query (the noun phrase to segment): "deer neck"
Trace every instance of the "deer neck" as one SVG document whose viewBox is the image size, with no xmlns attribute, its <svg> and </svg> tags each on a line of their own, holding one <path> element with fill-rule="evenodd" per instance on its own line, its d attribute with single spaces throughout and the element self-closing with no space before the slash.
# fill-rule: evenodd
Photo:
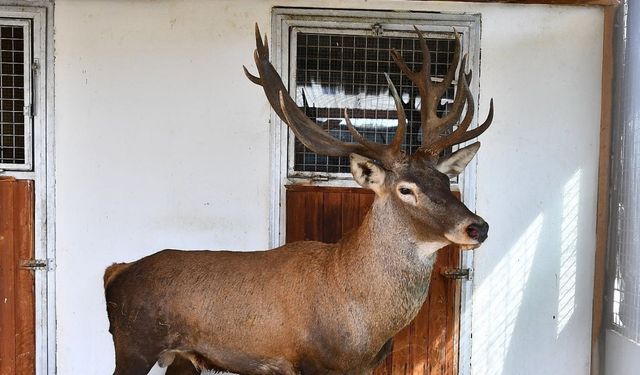
<svg viewBox="0 0 640 375">
<path fill-rule="evenodd" d="M 389 196 L 385 197 L 378 197 L 374 202 L 370 211 L 359 228 L 345 238 L 339 245 L 342 259 L 351 258 L 355 261 L 359 262 L 366 259 L 366 263 L 376 267 L 381 265 L 401 268 L 405 270 L 414 269 L 418 272 L 426 267 L 430 267 L 435 259 L 435 252 L 448 244 L 443 241 L 431 239 L 419 230 L 404 213 L 400 212 L 394 205 Z M 360 263 L 361 267 L 366 265 Z"/>
<path fill-rule="evenodd" d="M 389 198 L 378 197 L 362 224 L 358 229 L 345 237 L 338 245 L 336 268 L 336 280 L 347 294 L 347 298 L 357 302 L 362 309 L 377 317 L 375 321 L 387 323 L 378 326 L 381 335 L 401 328 L 414 318 L 426 297 L 431 273 L 436 256 L 436 251 L 447 244 L 420 238 L 416 229 L 393 205 Z"/>
</svg>

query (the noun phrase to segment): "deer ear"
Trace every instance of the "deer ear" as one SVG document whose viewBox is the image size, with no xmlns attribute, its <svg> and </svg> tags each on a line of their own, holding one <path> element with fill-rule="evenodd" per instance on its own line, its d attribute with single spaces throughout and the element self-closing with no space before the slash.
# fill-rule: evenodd
<svg viewBox="0 0 640 375">
<path fill-rule="evenodd" d="M 386 173 L 383 168 L 376 164 L 372 160 L 357 154 L 350 154 L 350 161 L 351 173 L 358 184 L 365 188 L 369 188 L 379 195 L 383 186 Z"/>
<path fill-rule="evenodd" d="M 437 170 L 447 175 L 451 178 L 456 176 L 462 172 L 478 151 L 480 147 L 480 142 L 476 142 L 461 149 L 460 149 L 447 157 L 439 161 L 436 166 Z"/>
</svg>

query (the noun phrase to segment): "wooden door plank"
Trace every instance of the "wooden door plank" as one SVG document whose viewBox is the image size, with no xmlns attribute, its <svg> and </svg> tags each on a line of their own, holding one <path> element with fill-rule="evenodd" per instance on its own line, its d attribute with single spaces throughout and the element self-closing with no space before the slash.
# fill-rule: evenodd
<svg viewBox="0 0 640 375">
<path fill-rule="evenodd" d="M 406 327 L 394 336 L 393 351 L 393 356 L 391 362 L 392 363 L 391 370 L 391 374 L 396 375 L 407 375 L 410 363 L 409 362 L 409 346 L 411 345 L 409 331 L 408 327 Z"/>
<path fill-rule="evenodd" d="M 365 219 L 364 218 L 371 208 L 371 206 L 375 198 L 375 194 L 369 193 L 361 193 L 363 194 L 359 194 L 359 223 L 363 223 L 361 222 Z"/>
<path fill-rule="evenodd" d="M 447 322 L 447 283 L 449 282 L 440 275 L 441 270 L 448 264 L 448 253 L 452 247 L 448 247 L 445 249 L 439 250 L 432 274 L 430 289 L 429 294 L 431 314 L 429 321 L 429 375 L 443 375 L 445 372 L 443 366 L 446 362 L 445 349 L 447 336 L 446 332 Z"/>
<path fill-rule="evenodd" d="M 391 351 L 391 352 L 380 366 L 374 370 L 373 375 L 391 375 L 392 373 L 393 351 Z"/>
<path fill-rule="evenodd" d="M 444 313 L 445 320 L 444 324 L 445 340 L 443 344 L 443 353 L 445 360 L 445 365 L 443 369 L 443 374 L 450 375 L 452 368 L 452 363 L 449 363 L 449 359 L 454 354 L 450 352 L 451 343 L 452 344 L 449 330 L 455 328 L 451 326 L 453 320 L 451 305 L 454 305 L 454 301 L 452 301 L 452 286 L 457 283 L 449 281 L 445 285 L 445 294 L 446 298 L 445 305 L 445 315 Z M 443 254 L 447 264 L 451 264 L 453 257 L 453 252 L 450 247 L 445 250 L 443 250 L 444 254 Z"/>
<path fill-rule="evenodd" d="M 342 232 L 346 234 L 348 232 L 358 227 L 360 223 L 360 215 L 359 211 L 360 205 L 360 199 L 359 194 L 356 194 L 348 192 L 342 192 L 342 205 L 343 203 L 342 212 Z"/>
<path fill-rule="evenodd" d="M 428 351 L 429 337 L 429 332 L 430 298 L 428 296 L 420 311 L 414 320 L 416 329 L 415 341 L 414 341 L 417 351 L 415 360 L 416 362 L 414 366 L 413 375 L 428 375 L 428 363 L 429 355 Z"/>
<path fill-rule="evenodd" d="M 323 193 L 319 191 L 315 192 L 309 192 L 305 194 L 304 205 L 304 214 L 306 218 L 304 228 L 304 240 L 321 241 L 324 231 L 324 223 L 322 215 L 323 213 Z"/>
<path fill-rule="evenodd" d="M 0 299 L 0 374 L 4 375 L 15 374 L 15 359 L 16 355 L 15 338 L 15 312 L 14 308 L 15 298 L 15 283 L 14 275 L 15 271 L 13 251 L 14 247 L 14 235 L 13 231 L 14 215 L 15 211 L 14 206 L 14 186 L 16 183 L 14 179 L 5 179 L 0 179 Z"/>
<path fill-rule="evenodd" d="M 447 322 L 446 327 L 447 338 L 445 350 L 445 354 L 447 367 L 446 372 L 447 375 L 458 375 L 458 367 L 459 326 L 460 292 L 460 282 L 451 280 L 447 281 L 447 296 L 448 300 L 446 305 L 448 310 L 446 313 Z M 447 252 L 448 256 L 447 266 L 451 267 L 460 265 L 461 249 L 454 247 L 450 247 Z"/>
<path fill-rule="evenodd" d="M 328 243 L 336 243 L 343 236 L 342 213 L 342 193 L 327 191 L 323 193 L 323 212 L 322 210 L 323 230 L 322 241 Z"/>
<path fill-rule="evenodd" d="M 305 234 L 305 227 L 304 225 L 305 221 L 304 212 L 305 208 L 304 204 L 305 194 L 304 192 L 292 191 L 287 190 L 286 197 L 286 234 L 285 238 L 287 243 L 304 240 Z"/>
<path fill-rule="evenodd" d="M 15 277 L 16 302 L 15 306 L 16 354 L 16 374 L 21 375 L 35 374 L 35 277 L 33 271 L 18 268 L 24 261 L 35 258 L 34 249 L 34 189 L 32 181 L 24 180 L 18 180 L 16 184 L 14 215 L 15 222 L 14 227 L 15 249 L 14 264 L 16 268 Z"/>
<path fill-rule="evenodd" d="M 409 328 L 409 339 L 411 343 L 409 346 L 409 365 L 407 369 L 407 374 L 411 375 L 414 374 L 418 374 L 420 370 L 420 363 L 419 358 L 421 357 L 420 353 L 421 351 L 419 347 L 415 344 L 418 336 L 418 332 L 417 323 L 415 319 L 406 327 Z"/>
<path fill-rule="evenodd" d="M 459 347 L 459 325 L 460 315 L 459 317 L 461 298 L 461 281 L 445 279 L 440 273 L 441 269 L 461 266 L 461 249 L 457 246 L 451 245 L 441 251 L 447 255 L 443 257 L 444 262 L 436 272 L 434 277 L 438 278 L 444 282 L 446 286 L 446 296 L 447 296 L 445 316 L 446 321 L 445 332 L 444 358 L 445 364 L 445 375 L 458 375 Z M 461 199 L 460 192 L 456 191 L 454 195 L 457 199 Z"/>
</svg>

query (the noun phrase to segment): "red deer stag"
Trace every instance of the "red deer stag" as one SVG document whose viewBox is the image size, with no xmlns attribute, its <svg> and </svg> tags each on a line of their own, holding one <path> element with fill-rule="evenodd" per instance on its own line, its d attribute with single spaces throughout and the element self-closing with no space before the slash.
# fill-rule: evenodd
<svg viewBox="0 0 640 375">
<path fill-rule="evenodd" d="M 464 57 L 458 75 L 455 99 L 450 113 L 442 117 L 436 115 L 437 103 L 453 81 L 460 59 L 460 40 L 457 34 L 454 60 L 442 82 L 433 83 L 429 73 L 430 61 L 426 41 L 416 27 L 423 56 L 421 70 L 412 72 L 398 52 L 392 55 L 399 67 L 417 86 L 422 99 L 421 120 L 423 143 L 413 155 L 407 155 L 401 148 L 407 124 L 401 101 L 392 83 L 387 76 L 398 114 L 398 127 L 394 139 L 386 146 L 363 138 L 352 125 L 345 110 L 346 124 L 357 143 L 344 143 L 325 132 L 304 114 L 289 95 L 280 77 L 270 62 L 266 37 L 262 39 L 256 24 L 256 47 L 254 58 L 260 76 L 244 71 L 249 79 L 262 87 L 273 109 L 307 147 L 319 154 L 350 157 L 353 177 L 363 187 L 371 189 L 377 194 L 372 207 L 361 226 L 333 245 L 309 241 L 291 243 L 272 250 L 249 252 L 164 250 L 131 263 L 115 264 L 107 268 L 104 278 L 108 316 L 115 346 L 116 362 L 115 374 L 145 375 L 157 360 L 161 366 L 191 362 L 189 373 L 202 369 L 224 370 L 241 374 L 369 374 L 386 357 L 391 347 L 392 337 L 415 317 L 426 297 L 437 250 L 449 244 L 455 244 L 467 249 L 476 248 L 487 238 L 488 224 L 453 196 L 450 190 L 450 177 L 459 174 L 478 151 L 480 144 L 474 143 L 446 157 L 439 156 L 443 149 L 475 138 L 489 127 L 493 113 L 492 103 L 486 121 L 475 129 L 467 130 L 475 112 Z"/>
</svg>

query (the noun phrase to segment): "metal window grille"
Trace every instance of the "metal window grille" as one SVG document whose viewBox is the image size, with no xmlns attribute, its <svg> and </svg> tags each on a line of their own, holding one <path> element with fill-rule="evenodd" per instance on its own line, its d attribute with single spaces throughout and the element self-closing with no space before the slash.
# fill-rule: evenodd
<svg viewBox="0 0 640 375">
<path fill-rule="evenodd" d="M 390 53 L 393 48 L 399 51 L 412 69 L 420 69 L 422 54 L 415 34 L 380 36 L 332 33 L 298 32 L 295 40 L 295 67 L 296 101 L 301 109 L 321 127 L 338 139 L 349 142 L 353 141 L 343 117 L 343 109 L 347 107 L 350 118 L 356 129 L 367 138 L 377 142 L 388 143 L 394 137 L 397 126 L 397 113 L 383 73 L 389 74 L 403 101 L 408 124 L 407 132 L 403 145 L 406 152 L 414 152 L 422 142 L 422 134 L 420 126 L 420 98 L 417 88 L 399 69 L 392 59 Z M 348 157 L 329 157 L 316 154 L 295 139 L 293 172 L 312 172 L 316 174 L 337 176 L 350 172 Z M 427 34 L 427 43 L 430 51 L 432 80 L 442 80 L 453 57 L 455 44 L 451 33 L 436 34 Z M 438 109 L 440 117 L 448 112 L 454 96 L 453 85 L 445 94 Z"/>
<path fill-rule="evenodd" d="M 616 74 L 614 100 L 617 105 L 613 113 L 611 181 L 609 239 L 609 283 L 606 297 L 609 302 L 611 328 L 631 340 L 640 343 L 640 233 L 638 229 L 640 222 L 640 94 L 640 8 L 636 2 L 626 1 L 617 10 L 615 45 L 616 55 Z"/>
<path fill-rule="evenodd" d="M 28 170 L 32 168 L 31 156 L 32 142 L 30 88 L 31 75 L 30 56 L 30 45 L 29 41 L 30 31 L 28 21 L 16 20 L 2 20 L 0 24 L 0 169 L 15 170 Z"/>
<path fill-rule="evenodd" d="M 612 297 L 612 327 L 615 331 L 640 344 L 640 236 L 637 229 L 640 221 L 640 125 L 637 119 L 626 124 L 627 132 L 621 139 L 626 149 L 624 161 L 615 172 L 619 184 L 614 190 L 615 207 L 612 212 L 614 225 L 612 226 L 610 248 L 614 253 L 614 271 Z"/>
</svg>

